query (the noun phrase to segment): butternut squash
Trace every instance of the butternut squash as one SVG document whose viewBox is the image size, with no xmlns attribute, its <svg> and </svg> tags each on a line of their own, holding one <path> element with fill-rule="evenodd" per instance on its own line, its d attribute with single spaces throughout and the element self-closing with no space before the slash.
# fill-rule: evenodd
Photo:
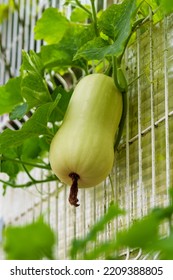
<svg viewBox="0 0 173 280">
<path fill-rule="evenodd" d="M 52 140 L 50 148 L 50 162 L 52 170 L 60 180 L 68 185 L 72 185 L 69 200 L 71 204 L 78 206 L 77 191 L 78 193 L 78 186 L 87 188 L 98 184 L 104 180 L 108 175 L 112 168 L 114 160 L 114 145 L 116 132 L 122 115 L 122 95 L 117 89 L 112 78 L 103 74 L 91 74 L 81 79 L 77 85 L 74 91 L 68 106 L 62 125 Z"/>
</svg>

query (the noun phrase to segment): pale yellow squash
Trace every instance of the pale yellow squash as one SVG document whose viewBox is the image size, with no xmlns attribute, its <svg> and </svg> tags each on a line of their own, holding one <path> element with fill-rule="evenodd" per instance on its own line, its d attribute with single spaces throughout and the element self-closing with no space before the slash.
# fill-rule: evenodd
<svg viewBox="0 0 173 280">
<path fill-rule="evenodd" d="M 69 185 L 75 180 L 74 173 L 79 187 L 89 187 L 97 185 L 107 177 L 112 168 L 114 160 L 114 144 L 116 132 L 122 115 L 122 96 L 115 86 L 113 79 L 103 74 L 91 74 L 81 79 L 77 85 L 70 100 L 62 125 L 54 137 L 50 147 L 50 163 L 53 171 L 61 181 Z"/>
</svg>

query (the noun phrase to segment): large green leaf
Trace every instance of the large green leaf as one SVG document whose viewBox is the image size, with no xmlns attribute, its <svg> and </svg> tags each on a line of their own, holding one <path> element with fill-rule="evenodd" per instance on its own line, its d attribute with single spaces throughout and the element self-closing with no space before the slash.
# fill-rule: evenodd
<svg viewBox="0 0 173 280">
<path fill-rule="evenodd" d="M 35 136 L 39 136 L 43 135 L 50 138 L 53 136 L 50 132 L 48 127 L 47 124 L 50 116 L 52 112 L 56 107 L 60 99 L 60 95 L 58 95 L 55 101 L 44 104 L 40 106 L 29 120 L 23 125 L 21 129 L 16 131 L 8 129 L 5 130 L 0 136 L 0 152 L 2 153 L 9 149 L 9 147 L 15 147 L 23 144 L 25 140 Z"/>
<path fill-rule="evenodd" d="M 38 20 L 34 29 L 35 33 L 35 38 L 38 39 L 45 39 L 43 40 L 50 44 L 51 44 L 59 42 L 63 36 L 65 32 L 68 27 L 69 23 L 66 17 L 65 17 L 55 8 L 47 8 L 42 15 L 42 17 Z"/>
<path fill-rule="evenodd" d="M 16 77 L 16 78 L 9 79 L 9 80 L 6 85 L 0 87 L 0 115 L 11 112 L 11 111 L 16 105 L 20 104 L 23 100 L 23 99 L 21 95 L 21 89 L 20 85 L 21 83 L 21 79 L 20 77 Z"/>
<path fill-rule="evenodd" d="M 63 68 L 63 69 L 68 67 L 75 66 L 82 66 L 83 61 L 73 61 L 73 58 L 79 48 L 94 37 L 94 34 L 92 26 L 83 26 L 78 24 L 72 23 L 74 24 L 71 23 L 68 29 L 64 35 L 61 41 L 57 44 L 49 45 L 47 46 L 43 46 L 41 50 L 41 57 L 45 67 L 48 68 Z"/>
<path fill-rule="evenodd" d="M 118 39 L 119 36 L 121 36 L 122 44 L 126 41 L 127 37 L 130 35 L 134 16 L 137 9 L 136 0 L 124 0 L 122 4 L 113 4 L 106 9 L 101 15 L 98 22 L 100 31 L 101 31 L 109 37 L 114 41 Z"/>
<path fill-rule="evenodd" d="M 53 251 L 56 239 L 54 233 L 50 227 L 44 222 L 42 217 L 36 221 L 30 224 L 23 226 L 7 226 L 4 232 L 4 242 L 3 246 L 6 254 L 6 258 L 9 260 L 39 260 L 45 258 L 50 259 L 54 259 Z"/>
<path fill-rule="evenodd" d="M 134 23 L 134 19 L 137 11 L 137 7 L 136 0 L 126 0 L 121 4 L 114 4 L 108 7 L 101 15 L 98 22 L 99 29 L 101 33 L 105 35 L 113 41 L 110 45 L 109 40 L 104 40 L 100 37 L 95 38 L 84 45 L 78 50 L 76 56 L 75 54 L 75 59 L 84 58 L 88 60 L 94 60 L 92 59 L 100 60 L 107 56 L 113 56 L 111 55 L 120 56 L 124 51 L 127 43 L 132 33 L 132 28 Z"/>
<path fill-rule="evenodd" d="M 51 101 L 51 97 L 49 92 L 45 81 L 43 75 L 43 65 L 41 60 L 37 54 L 33 51 L 30 51 L 30 54 L 27 53 L 23 51 L 23 57 L 22 55 L 23 60 L 21 68 L 22 81 L 21 82 L 21 94 L 28 104 L 29 108 L 35 107 L 45 103 Z"/>
</svg>

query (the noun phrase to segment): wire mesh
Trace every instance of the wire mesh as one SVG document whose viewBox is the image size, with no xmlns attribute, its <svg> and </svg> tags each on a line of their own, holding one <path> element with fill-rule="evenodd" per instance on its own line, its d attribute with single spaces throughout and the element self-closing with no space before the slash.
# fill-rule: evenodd
<svg viewBox="0 0 173 280">
<path fill-rule="evenodd" d="M 129 84 L 127 113 L 126 124 L 123 135 L 116 157 L 111 176 L 114 188 L 114 194 L 112 191 L 110 178 L 95 188 L 87 189 L 80 189 L 79 193 L 80 207 L 76 209 L 71 208 L 68 203 L 68 197 L 69 187 L 61 184 L 52 183 L 21 189 L 8 188 L 5 196 L 0 195 L 0 218 L 2 217 L 6 224 L 24 224 L 34 220 L 42 213 L 47 221 L 58 234 L 58 245 L 56 249 L 57 258 L 62 259 L 68 258 L 68 252 L 71 241 L 74 237 L 84 236 L 92 225 L 105 213 L 109 203 L 114 198 L 122 208 L 126 210 L 126 215 L 118 219 L 112 227 L 107 229 L 99 238 L 105 240 L 122 228 L 129 226 L 132 221 L 148 213 L 151 207 L 167 205 L 169 201 L 168 189 L 173 183 L 173 96 L 172 92 L 173 84 L 173 16 L 171 15 L 154 26 L 151 19 L 146 25 L 146 31 L 138 30 L 136 39 L 128 48 L 125 54 L 124 67 Z M 33 28 L 36 22 L 46 7 L 51 6 L 66 10 L 67 15 L 70 16 L 71 10 L 62 6 L 62 1 L 54 0 L 50 1 L 44 0 L 33 1 L 27 0 L 19 0 L 15 2 L 20 4 L 20 10 L 10 14 L 7 21 L 0 26 L 1 41 L 0 60 L 0 84 L 4 84 L 9 78 L 18 75 L 21 63 L 21 49 L 28 50 L 33 49 L 38 52 L 43 42 L 34 40 Z M 7 115 L 0 118 L 0 130 L 2 131 L 7 127 L 13 129 L 22 125 L 17 121 L 10 123 Z M 132 252 L 128 250 L 124 253 L 127 258 L 148 258 L 142 255 L 142 251 Z M 42 171 L 35 169 L 32 174 L 36 179 L 44 175 Z M 97 1 L 96 5 L 100 5 L 104 8 L 113 1 Z M 26 177 L 22 172 L 18 179 L 20 184 L 26 182 Z M 163 229 L 163 234 L 169 233 L 166 225 Z M 5 175 L 1 173 L 0 175 L 3 179 Z M 1 4 L 8 1 L 0 1 Z"/>
</svg>

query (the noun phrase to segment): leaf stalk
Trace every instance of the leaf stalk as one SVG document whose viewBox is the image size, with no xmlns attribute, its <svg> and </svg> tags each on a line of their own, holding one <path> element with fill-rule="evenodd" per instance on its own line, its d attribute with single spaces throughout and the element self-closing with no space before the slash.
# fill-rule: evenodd
<svg viewBox="0 0 173 280">
<path fill-rule="evenodd" d="M 21 184 L 17 185 L 7 181 L 5 181 L 1 179 L 0 178 L 0 182 L 6 185 L 10 186 L 14 188 L 20 188 L 29 187 L 36 184 L 41 184 L 49 182 L 58 181 L 60 180 L 57 178 L 48 178 L 44 180 L 39 180 L 29 181 L 23 184 Z"/>
<path fill-rule="evenodd" d="M 3 155 L 3 156 L 0 157 L 0 160 L 7 160 L 18 163 L 19 164 L 25 165 L 32 166 L 36 168 L 39 168 L 49 170 L 51 169 L 49 165 L 34 164 L 34 163 L 29 162 L 18 159 L 15 159 L 7 157 Z"/>
</svg>

